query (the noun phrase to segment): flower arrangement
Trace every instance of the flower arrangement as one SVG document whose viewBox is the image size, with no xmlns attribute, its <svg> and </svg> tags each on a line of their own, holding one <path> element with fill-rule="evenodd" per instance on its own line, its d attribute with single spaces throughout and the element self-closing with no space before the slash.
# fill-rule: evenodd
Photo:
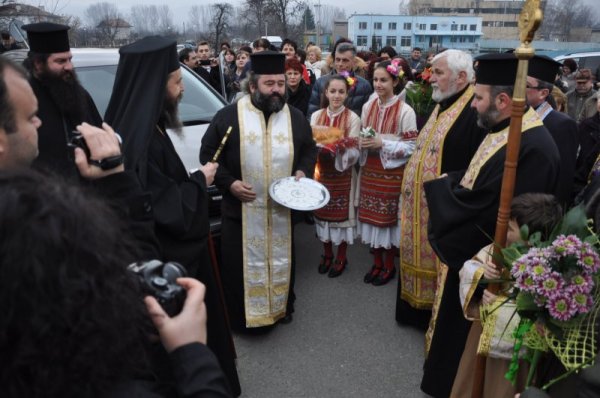
<svg viewBox="0 0 600 398">
<path fill-rule="evenodd" d="M 436 103 L 432 98 L 433 89 L 429 81 L 431 74 L 430 68 L 426 68 L 421 74 L 417 75 L 415 81 L 410 84 L 407 84 L 406 89 L 406 97 L 409 104 L 414 110 L 418 119 L 421 119 L 423 125 L 432 112 L 436 104 Z M 423 126 L 418 126 L 419 130 Z"/>
<path fill-rule="evenodd" d="M 371 127 L 364 127 L 366 128 L 362 128 L 359 134 L 361 138 L 372 138 L 376 136 L 376 131 Z"/>
<path fill-rule="evenodd" d="M 569 211 L 558 226 L 551 233 L 548 241 L 542 241 L 540 232 L 529 235 L 527 225 L 521 228 L 521 241 L 502 250 L 503 261 L 510 274 L 508 300 L 515 300 L 516 310 L 521 318 L 519 325 L 514 332 L 514 354 L 506 378 L 514 382 L 522 345 L 529 349 L 529 353 L 524 357 L 532 363 L 527 385 L 531 380 L 542 351 L 551 350 L 566 368 L 568 374 L 590 364 L 597 352 L 595 320 L 600 314 L 600 241 L 589 225 L 582 206 L 578 206 Z M 563 377 L 562 376 L 543 387 L 546 388 Z"/>
<path fill-rule="evenodd" d="M 400 64 L 401 60 L 396 58 L 396 59 L 391 60 L 391 64 L 386 67 L 387 72 L 391 74 L 391 75 L 400 79 L 402 79 L 404 75 L 404 70 L 403 70 L 401 65 Z"/>
<path fill-rule="evenodd" d="M 533 248 L 513 263 L 511 273 L 515 280 L 515 285 L 520 294 L 528 296 L 526 300 L 533 300 L 541 311 L 548 311 L 548 315 L 553 319 L 560 321 L 568 321 L 579 315 L 588 313 L 592 307 L 593 301 L 594 276 L 600 268 L 600 258 L 590 243 L 581 241 L 576 235 L 560 235 L 548 246 L 544 248 Z"/>
<path fill-rule="evenodd" d="M 339 74 L 345 78 L 348 84 L 349 88 L 349 90 L 353 89 L 357 83 L 358 80 L 354 77 L 347 71 L 343 71 L 339 73 Z"/>
</svg>

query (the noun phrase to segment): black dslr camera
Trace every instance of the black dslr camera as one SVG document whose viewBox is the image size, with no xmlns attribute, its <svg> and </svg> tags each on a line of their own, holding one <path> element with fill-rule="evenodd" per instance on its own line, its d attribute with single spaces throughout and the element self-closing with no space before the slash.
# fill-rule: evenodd
<svg viewBox="0 0 600 398">
<path fill-rule="evenodd" d="M 99 167 L 103 170 L 110 170 L 124 163 L 124 158 L 122 154 L 117 155 L 109 157 L 99 160 L 92 160 L 90 150 L 82 134 L 79 131 L 75 130 L 71 132 L 69 141 L 66 145 L 74 150 L 76 148 L 81 148 L 85 154 L 89 164 Z M 120 136 L 117 133 L 117 137 L 121 143 L 121 140 Z"/>
<path fill-rule="evenodd" d="M 91 155 L 90 150 L 83 136 L 79 131 L 75 130 L 71 132 L 70 139 L 69 143 L 67 145 L 68 147 L 75 148 L 79 147 L 80 148 L 85 152 L 87 158 L 89 159 Z"/>
<path fill-rule="evenodd" d="M 172 317 L 180 313 L 186 298 L 186 293 L 185 289 L 176 283 L 176 279 L 182 277 L 186 277 L 187 273 L 183 266 L 175 262 L 170 262 L 164 263 L 158 260 L 148 261 L 129 264 L 128 269 L 136 275 L 145 294 L 155 297 L 158 302 L 169 316 Z"/>
</svg>

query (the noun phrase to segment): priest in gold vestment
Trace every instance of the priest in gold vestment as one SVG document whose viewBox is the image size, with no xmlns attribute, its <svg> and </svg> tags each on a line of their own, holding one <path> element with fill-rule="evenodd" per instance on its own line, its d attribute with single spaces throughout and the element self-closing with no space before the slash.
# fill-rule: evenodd
<svg viewBox="0 0 600 398">
<path fill-rule="evenodd" d="M 290 176 L 300 177 L 312 177 L 316 160 L 316 147 L 310 125 L 302 113 L 285 102 L 284 54 L 268 51 L 251 55 L 252 69 L 248 78 L 248 94 L 235 103 L 225 107 L 216 114 L 202 141 L 200 159 L 202 163 L 211 161 L 228 130 L 232 129 L 218 161 L 219 167 L 215 176 L 215 184 L 223 193 L 221 243 L 221 273 L 225 297 L 232 328 L 238 331 L 273 326 L 277 321 L 290 322 L 292 317 L 294 297 L 294 256 L 292 230 L 296 213 L 274 202 L 268 192 L 270 184 L 277 179 Z"/>
<path fill-rule="evenodd" d="M 444 173 L 466 169 L 471 158 L 485 135 L 485 131 L 476 125 L 477 113 L 470 106 L 473 94 L 472 82 L 474 78 L 471 55 L 460 50 L 447 50 L 437 55 L 432 62 L 432 75 L 430 81 L 433 87 L 433 98 L 438 104 L 418 136 L 415 150 L 406 167 L 401 196 L 401 212 L 400 273 L 396 312 L 397 323 L 413 325 L 425 329 L 428 325 L 436 287 L 436 282 L 440 264 L 427 239 L 427 228 L 429 213 L 422 184 L 437 177 Z"/>
</svg>

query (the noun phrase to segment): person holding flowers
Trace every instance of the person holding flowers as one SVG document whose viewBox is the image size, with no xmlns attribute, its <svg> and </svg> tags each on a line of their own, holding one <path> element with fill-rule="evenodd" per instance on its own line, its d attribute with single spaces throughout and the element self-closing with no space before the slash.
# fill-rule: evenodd
<svg viewBox="0 0 600 398">
<path fill-rule="evenodd" d="M 515 374 L 516 383 L 512 384 L 505 377 L 510 365 L 513 352 L 512 332 L 519 322 L 519 317 L 514 313 L 515 305 L 504 305 L 489 311 L 490 315 L 485 321 L 479 316 L 483 306 L 490 305 L 497 307 L 499 303 L 506 303 L 509 292 L 504 288 L 496 295 L 481 287 L 480 283 L 499 279 L 501 275 L 492 261 L 493 257 L 494 243 L 483 248 L 472 260 L 466 261 L 460 271 L 460 298 L 465 318 L 473 322 L 465 346 L 450 397 L 455 398 L 470 396 L 472 389 L 476 355 L 481 354 L 486 355 L 486 370 L 483 397 L 498 398 L 511 398 L 524 388 L 528 369 L 524 368 Z M 527 193 L 515 197 L 512 202 L 506 242 L 507 246 L 517 242 L 527 245 L 522 239 L 520 231 L 525 225 L 530 233 L 541 233 L 541 239 L 547 239 L 562 217 L 562 209 L 556 197 L 552 195 L 537 193 Z M 478 346 L 483 347 L 478 351 Z"/>
<path fill-rule="evenodd" d="M 415 111 L 397 95 L 402 91 L 404 74 L 399 60 L 380 62 L 373 72 L 373 85 L 377 95 L 372 98 L 364 105 L 361 118 L 363 129 L 360 141 L 361 154 L 358 205 L 358 230 L 363 242 L 369 244 L 373 250 L 374 258 L 372 267 L 364 278 L 364 282 L 376 285 L 383 285 L 390 281 L 395 273 L 394 259 L 400 239 L 399 202 L 404 166 L 414 149 L 417 133 Z"/>
<path fill-rule="evenodd" d="M 343 271 L 347 263 L 346 253 L 347 245 L 353 243 L 356 233 L 355 207 L 353 198 L 355 189 L 356 172 L 353 166 L 359 158 L 358 144 L 357 140 L 361 126 L 359 116 L 344 106 L 350 86 L 349 78 L 337 75 L 330 78 L 325 84 L 322 108 L 311 115 L 311 125 L 317 133 L 320 129 L 322 134 L 316 137 L 320 149 L 317 160 L 315 179 L 327 187 L 332 198 L 324 208 L 314 211 L 316 232 L 319 239 L 324 243 L 324 253 L 318 268 L 319 273 L 328 273 L 329 277 L 338 277 Z M 338 249 L 335 261 L 333 261 L 333 244 L 337 245 Z"/>
</svg>

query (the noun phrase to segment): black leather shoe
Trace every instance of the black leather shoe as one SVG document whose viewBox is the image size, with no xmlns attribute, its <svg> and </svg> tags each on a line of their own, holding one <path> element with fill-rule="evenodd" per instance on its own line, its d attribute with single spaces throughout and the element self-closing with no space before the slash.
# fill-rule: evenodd
<svg viewBox="0 0 600 398">
<path fill-rule="evenodd" d="M 395 267 L 390 270 L 385 270 L 381 272 L 372 280 L 372 284 L 376 286 L 378 286 L 386 284 L 394 277 L 396 271 Z"/>
<path fill-rule="evenodd" d="M 347 264 L 347 259 L 345 259 L 343 263 L 336 259 L 333 266 L 329 271 L 328 277 L 333 278 L 337 277 L 343 273 Z"/>
<path fill-rule="evenodd" d="M 288 324 L 292 322 L 293 318 L 293 316 L 290 312 L 289 314 L 286 314 L 283 318 L 279 319 L 278 323 L 284 324 Z"/>
<path fill-rule="evenodd" d="M 365 274 L 364 279 L 363 278 L 364 283 L 371 283 L 375 277 L 381 273 L 382 267 L 378 267 L 375 265 L 373 265 L 370 271 Z"/>
<path fill-rule="evenodd" d="M 319 264 L 318 271 L 320 274 L 324 274 L 328 272 L 330 269 L 333 260 L 333 256 L 327 256 L 321 255 L 321 260 Z"/>
</svg>

